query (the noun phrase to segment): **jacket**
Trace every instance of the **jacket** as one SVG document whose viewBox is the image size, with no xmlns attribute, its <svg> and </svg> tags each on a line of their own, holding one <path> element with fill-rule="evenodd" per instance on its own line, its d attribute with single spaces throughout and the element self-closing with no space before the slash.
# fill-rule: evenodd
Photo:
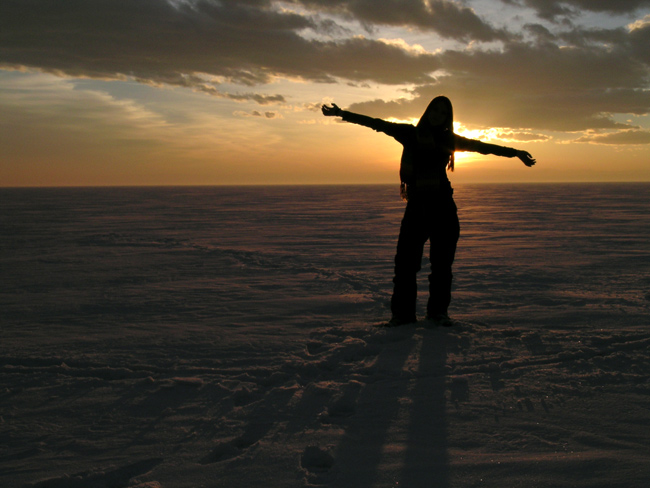
<svg viewBox="0 0 650 488">
<path fill-rule="evenodd" d="M 453 134 L 453 149 L 451 141 L 445 145 L 432 142 L 422 142 L 418 140 L 417 129 L 414 125 L 390 122 L 347 111 L 341 111 L 342 120 L 371 128 L 376 131 L 384 133 L 392 137 L 402 144 L 403 148 L 400 167 L 400 181 L 412 187 L 437 189 L 442 188 L 451 188 L 446 172 L 446 168 L 453 151 L 468 151 L 505 157 L 515 157 L 517 153 L 516 149 L 487 143 Z"/>
</svg>

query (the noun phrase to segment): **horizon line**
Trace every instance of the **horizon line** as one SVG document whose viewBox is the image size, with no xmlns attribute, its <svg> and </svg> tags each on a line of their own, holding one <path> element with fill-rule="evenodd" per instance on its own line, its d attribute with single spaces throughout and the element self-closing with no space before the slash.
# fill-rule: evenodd
<svg viewBox="0 0 650 488">
<path fill-rule="evenodd" d="M 95 188 L 200 188 L 223 187 L 280 187 L 333 186 L 394 186 L 398 183 L 225 183 L 223 184 L 120 184 L 98 185 L 91 184 L 87 185 L 12 185 L 4 186 L 0 185 L 0 189 L 34 189 Z M 650 180 L 584 180 L 582 181 L 545 181 L 485 182 L 471 181 L 452 184 L 452 186 L 479 185 L 556 185 L 589 184 L 649 184 Z"/>
</svg>

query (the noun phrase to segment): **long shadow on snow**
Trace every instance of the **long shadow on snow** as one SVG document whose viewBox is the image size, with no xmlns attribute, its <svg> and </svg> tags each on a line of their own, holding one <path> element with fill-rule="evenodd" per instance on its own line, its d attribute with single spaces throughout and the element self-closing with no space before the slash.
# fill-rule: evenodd
<svg viewBox="0 0 650 488">
<path fill-rule="evenodd" d="M 336 450 L 333 476 L 337 487 L 371 488 L 384 485 L 387 481 L 411 488 L 423 487 L 445 488 L 449 487 L 449 475 L 445 405 L 445 391 L 446 335 L 443 330 L 424 331 L 420 350 L 417 354 L 419 363 L 415 377 L 405 377 L 401 374 L 403 367 L 417 345 L 417 340 L 413 338 L 414 328 L 396 352 L 394 348 L 379 355 L 372 369 L 388 373 L 388 377 L 366 385 L 359 393 L 356 413 L 351 421 L 341 442 Z M 408 419 L 408 428 L 403 432 L 396 431 L 390 432 L 391 428 L 400 417 Z M 395 440 L 395 446 L 388 445 L 389 433 Z M 322 481 L 334 481 L 330 478 Z"/>
</svg>

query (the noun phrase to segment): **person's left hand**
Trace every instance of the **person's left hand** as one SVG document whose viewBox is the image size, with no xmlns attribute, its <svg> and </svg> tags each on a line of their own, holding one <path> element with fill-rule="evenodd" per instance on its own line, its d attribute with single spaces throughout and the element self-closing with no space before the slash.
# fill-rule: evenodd
<svg viewBox="0 0 650 488">
<path fill-rule="evenodd" d="M 531 167 L 536 164 L 536 160 L 533 158 L 531 154 L 527 152 L 522 150 L 518 150 L 516 155 L 526 166 Z"/>
</svg>

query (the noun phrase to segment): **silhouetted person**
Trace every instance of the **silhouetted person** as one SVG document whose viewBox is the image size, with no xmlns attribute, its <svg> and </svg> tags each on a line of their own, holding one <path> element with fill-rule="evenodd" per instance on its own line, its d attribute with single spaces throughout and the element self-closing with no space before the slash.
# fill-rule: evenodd
<svg viewBox="0 0 650 488">
<path fill-rule="evenodd" d="M 401 192 L 407 203 L 399 234 L 395 259 L 394 289 L 391 301 L 392 317 L 387 326 L 398 326 L 416 321 L 417 273 L 420 269 L 425 241 L 430 240 L 430 252 L 431 272 L 429 276 L 429 297 L 427 305 L 427 319 L 442 325 L 452 325 L 447 312 L 451 297 L 452 267 L 459 235 L 459 222 L 452 188 L 446 174 L 446 168 L 454 170 L 454 151 L 469 151 L 506 157 L 517 157 L 527 166 L 533 166 L 536 162 L 528 152 L 461 137 L 453 132 L 453 107 L 448 97 L 438 96 L 431 101 L 417 125 L 390 122 L 342 110 L 335 103 L 330 107 L 323 105 L 321 110 L 325 116 L 340 116 L 345 121 L 365 126 L 391 136 L 403 145 L 400 170 Z"/>
</svg>

